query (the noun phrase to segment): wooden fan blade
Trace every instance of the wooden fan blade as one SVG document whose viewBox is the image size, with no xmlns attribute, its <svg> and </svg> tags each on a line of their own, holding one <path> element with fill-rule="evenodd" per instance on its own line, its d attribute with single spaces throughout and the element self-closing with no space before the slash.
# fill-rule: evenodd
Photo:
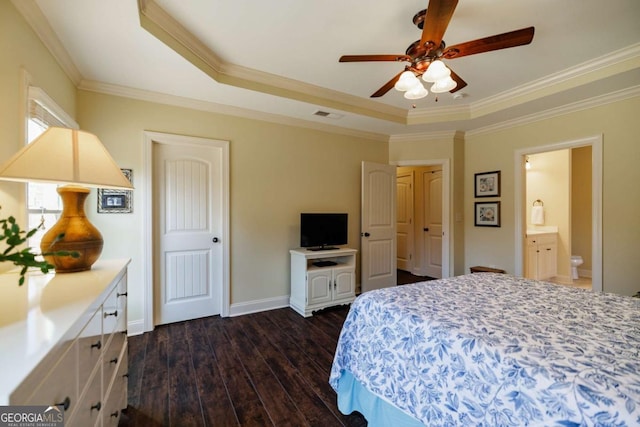
<svg viewBox="0 0 640 427">
<path fill-rule="evenodd" d="M 400 75 L 406 70 L 403 70 L 395 76 L 373 94 L 369 97 L 373 98 L 380 97 L 387 93 L 393 87 L 400 77 Z"/>
<path fill-rule="evenodd" d="M 467 86 L 467 83 L 461 78 L 452 70 L 451 70 L 451 74 L 450 76 L 457 84 L 457 86 L 449 92 L 452 93 L 456 93 L 454 92 L 458 91 Z M 449 66 L 448 68 L 451 69 L 451 68 Z"/>
<path fill-rule="evenodd" d="M 534 33 L 534 27 L 530 27 L 522 29 L 471 41 L 448 47 L 443 53 L 443 57 L 450 59 L 481 53 L 529 44 L 532 41 Z"/>
<path fill-rule="evenodd" d="M 400 54 L 394 55 L 391 54 L 387 55 L 345 55 L 339 58 L 339 62 L 355 62 L 378 61 L 407 61 L 411 62 L 412 58 L 404 54 Z"/>
<path fill-rule="evenodd" d="M 421 40 L 421 45 L 423 46 L 428 42 L 433 42 L 433 48 L 439 48 L 444 34 L 457 5 L 458 0 L 430 0 L 428 6 L 423 26 L 423 30 Z"/>
</svg>

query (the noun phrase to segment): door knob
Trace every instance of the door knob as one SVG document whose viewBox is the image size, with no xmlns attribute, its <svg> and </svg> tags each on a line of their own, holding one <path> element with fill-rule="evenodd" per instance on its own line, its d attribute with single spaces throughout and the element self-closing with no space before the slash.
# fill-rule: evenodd
<svg viewBox="0 0 640 427">
<path fill-rule="evenodd" d="M 220 241 L 219 238 L 215 237 L 212 239 L 213 244 L 214 243 L 218 243 Z"/>
</svg>

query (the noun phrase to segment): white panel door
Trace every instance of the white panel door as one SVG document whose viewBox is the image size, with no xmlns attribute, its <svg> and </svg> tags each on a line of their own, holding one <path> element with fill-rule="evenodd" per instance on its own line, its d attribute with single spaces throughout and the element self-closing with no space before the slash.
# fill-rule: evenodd
<svg viewBox="0 0 640 427">
<path fill-rule="evenodd" d="M 430 277 L 437 278 L 442 278 L 443 219 L 442 214 L 443 209 L 442 182 L 442 171 L 424 172 L 423 177 L 424 200 L 426 201 L 423 233 L 425 252 L 425 274 Z"/>
<path fill-rule="evenodd" d="M 414 205 L 413 194 L 413 178 L 414 180 L 413 170 L 405 173 L 397 175 L 397 190 L 396 195 L 397 201 L 396 220 L 397 226 L 396 230 L 397 246 L 397 268 L 409 272 L 413 272 L 414 235 L 413 224 Z"/>
<path fill-rule="evenodd" d="M 155 261 L 155 324 L 163 324 L 220 314 L 223 273 L 222 246 L 220 242 L 222 230 L 222 149 L 214 147 L 183 145 L 155 144 L 153 158 L 156 225 L 155 229 L 157 246 L 154 251 Z"/>
<path fill-rule="evenodd" d="M 393 286 L 397 284 L 396 266 L 396 166 L 362 162 L 362 173 L 361 182 L 362 186 L 361 201 L 361 288 L 362 292 Z"/>
</svg>

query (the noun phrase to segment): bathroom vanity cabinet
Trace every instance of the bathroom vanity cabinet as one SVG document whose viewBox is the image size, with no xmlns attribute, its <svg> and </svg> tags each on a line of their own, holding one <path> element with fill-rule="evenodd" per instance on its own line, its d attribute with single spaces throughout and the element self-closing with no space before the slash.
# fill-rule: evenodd
<svg viewBox="0 0 640 427">
<path fill-rule="evenodd" d="M 526 254 L 527 252 L 525 271 L 525 277 L 538 280 L 545 280 L 557 276 L 557 260 L 558 254 L 557 233 L 539 233 L 535 234 L 528 234 L 526 239 L 527 245 Z"/>
</svg>

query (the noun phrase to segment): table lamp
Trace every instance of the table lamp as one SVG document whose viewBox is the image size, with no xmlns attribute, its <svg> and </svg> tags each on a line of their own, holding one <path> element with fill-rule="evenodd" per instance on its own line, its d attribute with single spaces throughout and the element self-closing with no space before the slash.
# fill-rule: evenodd
<svg viewBox="0 0 640 427">
<path fill-rule="evenodd" d="M 18 152 L 0 168 L 0 180 L 27 182 L 38 182 L 64 184 L 57 190 L 62 199 L 63 209 L 60 218 L 44 235 L 41 241 L 41 250 L 46 261 L 54 266 L 57 273 L 65 273 L 89 270 L 101 253 L 103 245 L 103 239 L 101 234 L 85 215 L 84 203 L 90 191 L 89 187 L 98 187 L 110 189 L 134 189 L 98 138 L 90 133 L 69 128 L 50 127 L 36 139 Z M 51 253 L 59 251 L 77 252 L 78 257 L 64 256 L 57 256 Z"/>
</svg>

